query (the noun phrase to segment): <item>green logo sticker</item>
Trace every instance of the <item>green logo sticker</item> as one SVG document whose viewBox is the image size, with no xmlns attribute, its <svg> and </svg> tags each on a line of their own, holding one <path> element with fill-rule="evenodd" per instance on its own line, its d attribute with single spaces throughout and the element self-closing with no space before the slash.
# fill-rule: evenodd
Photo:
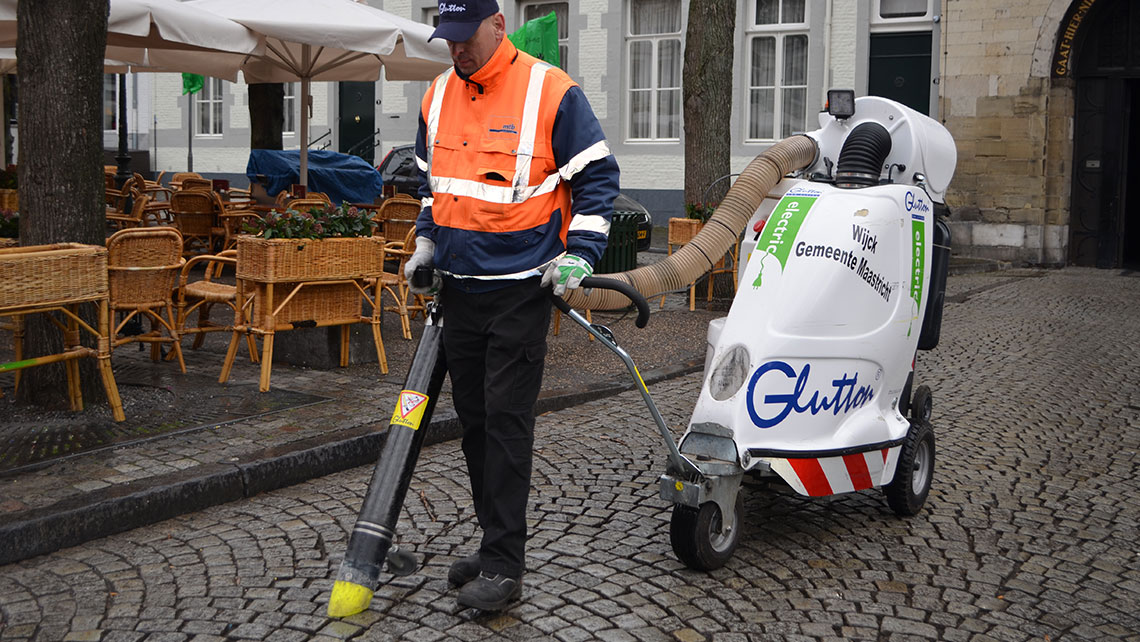
<svg viewBox="0 0 1140 642">
<path fill-rule="evenodd" d="M 799 230 L 808 212 L 818 198 L 816 195 L 788 194 L 781 199 L 768 219 L 755 250 L 765 251 L 775 257 L 784 269 Z"/>
<path fill-rule="evenodd" d="M 925 229 L 924 221 L 912 218 L 912 242 L 913 246 L 912 257 L 913 262 L 912 266 L 911 295 L 916 303 L 916 309 L 921 309 L 924 275 Z"/>
</svg>

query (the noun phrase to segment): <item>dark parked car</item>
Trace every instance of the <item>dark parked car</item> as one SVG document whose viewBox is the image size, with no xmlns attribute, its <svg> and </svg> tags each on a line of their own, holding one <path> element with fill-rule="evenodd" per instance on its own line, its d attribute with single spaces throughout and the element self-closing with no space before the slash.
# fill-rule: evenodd
<svg viewBox="0 0 1140 642">
<path fill-rule="evenodd" d="M 377 167 L 384 185 L 394 185 L 397 192 L 415 196 L 419 185 L 419 180 L 417 176 L 413 145 L 394 146 Z M 614 213 L 620 218 L 632 217 L 637 226 L 637 251 L 643 251 L 650 247 L 652 231 L 652 221 L 648 210 L 632 198 L 619 193 L 614 203 Z"/>
<path fill-rule="evenodd" d="M 415 196 L 419 185 L 419 179 L 417 175 L 413 145 L 405 145 L 392 148 L 377 167 L 384 185 L 394 185 L 397 192 Z"/>
</svg>

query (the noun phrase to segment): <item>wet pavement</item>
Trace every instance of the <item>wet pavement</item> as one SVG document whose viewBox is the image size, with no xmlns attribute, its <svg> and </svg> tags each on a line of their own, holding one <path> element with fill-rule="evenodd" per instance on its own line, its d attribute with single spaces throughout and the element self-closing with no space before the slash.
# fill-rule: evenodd
<svg viewBox="0 0 1140 642">
<path fill-rule="evenodd" d="M 370 466 L 357 467 L 0 567 L 0 639 L 73 640 L 647 640 L 712 641 L 829 639 L 1048 640 L 1140 640 L 1140 457 L 1140 274 L 1070 268 L 1058 271 L 1018 270 L 951 277 L 941 346 L 920 356 L 920 377 L 934 389 L 938 457 L 933 488 L 924 512 L 908 520 L 893 516 L 877 490 L 810 500 L 776 484 L 746 483 L 742 543 L 726 567 L 707 574 L 687 570 L 676 560 L 669 543 L 669 506 L 657 496 L 656 477 L 664 468 L 664 448 L 636 393 L 628 392 L 546 413 L 538 420 L 524 600 L 500 615 L 459 609 L 445 579 L 450 562 L 475 550 L 477 536 L 458 442 L 445 440 L 424 449 L 399 524 L 400 543 L 415 552 L 424 566 L 412 576 L 386 580 L 368 611 L 340 621 L 323 617 L 332 582 L 368 481 Z M 386 397 L 331 372 L 315 374 L 311 389 L 356 386 L 340 400 L 268 416 L 262 426 L 204 431 L 199 438 L 217 463 L 264 433 L 304 432 L 306 414 L 360 397 Z M 679 435 L 699 390 L 699 373 L 664 379 L 650 388 L 667 421 Z M 165 466 L 201 456 L 168 445 Z M 301 387 L 297 380 L 283 378 L 282 387 Z"/>
</svg>

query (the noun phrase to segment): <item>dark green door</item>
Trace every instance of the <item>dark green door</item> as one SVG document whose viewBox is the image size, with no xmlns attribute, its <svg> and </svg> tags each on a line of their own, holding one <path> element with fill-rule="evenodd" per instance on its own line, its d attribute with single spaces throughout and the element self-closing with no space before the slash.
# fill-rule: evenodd
<svg viewBox="0 0 1140 642">
<path fill-rule="evenodd" d="M 374 157 L 375 123 L 375 82 L 339 82 L 338 86 L 339 98 L 338 135 L 339 144 L 338 151 L 362 157 L 371 164 L 375 164 Z"/>
<path fill-rule="evenodd" d="M 930 32 L 916 33 L 888 34 L 872 34 L 870 38 L 869 94 L 888 98 L 908 106 L 924 114 L 930 114 L 932 36 Z"/>
</svg>

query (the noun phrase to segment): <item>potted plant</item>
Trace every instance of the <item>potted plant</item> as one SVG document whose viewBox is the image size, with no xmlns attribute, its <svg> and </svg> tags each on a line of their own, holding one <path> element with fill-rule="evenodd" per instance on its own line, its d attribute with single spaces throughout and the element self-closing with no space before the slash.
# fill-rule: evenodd
<svg viewBox="0 0 1140 642">
<path fill-rule="evenodd" d="M 374 224 L 367 210 L 345 205 L 331 206 L 304 211 L 289 209 L 279 212 L 275 210 L 245 229 L 251 234 L 238 237 L 237 246 L 238 252 L 237 277 L 263 283 L 350 279 L 377 276 L 383 269 L 383 239 L 373 236 Z"/>
</svg>

